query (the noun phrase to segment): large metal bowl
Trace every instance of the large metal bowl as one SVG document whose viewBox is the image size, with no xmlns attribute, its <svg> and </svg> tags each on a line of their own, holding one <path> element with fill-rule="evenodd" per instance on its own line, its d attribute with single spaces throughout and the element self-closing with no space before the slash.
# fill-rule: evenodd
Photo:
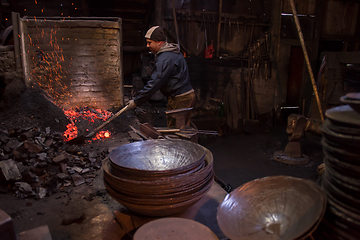
<svg viewBox="0 0 360 240">
<path fill-rule="evenodd" d="M 175 140 L 157 139 L 131 143 L 120 146 L 111 151 L 109 155 L 111 163 L 118 169 L 129 173 L 130 174 L 151 175 L 155 175 L 174 172 L 179 173 L 183 171 L 187 171 L 200 163 L 203 159 L 205 155 L 205 151 L 203 147 L 190 141 L 180 140 Z"/>
<path fill-rule="evenodd" d="M 179 168 L 165 168 L 165 170 L 146 170 L 135 168 L 138 165 L 121 160 L 121 151 L 120 147 L 108 158 L 103 161 L 104 183 L 109 195 L 129 210 L 142 215 L 158 217 L 171 215 L 182 211 L 194 204 L 204 196 L 208 192 L 212 185 L 214 177 L 213 164 L 213 155 L 209 150 L 197 144 L 192 143 L 188 144 L 183 141 L 155 141 L 161 145 L 174 148 L 173 144 L 179 144 L 183 147 L 192 146 L 192 149 L 200 147 L 202 151 L 196 150 L 194 160 L 190 157 L 189 165 L 193 165 L 193 167 L 184 166 L 183 164 L 179 164 Z M 143 158 L 140 159 L 143 163 L 138 166 L 145 166 Z M 132 158 L 132 161 L 137 161 L 138 158 Z M 176 162 L 179 162 L 173 158 L 169 158 Z M 165 145 L 171 142 L 171 145 Z M 174 166 L 169 163 L 168 166 Z M 196 160 L 199 156 L 200 160 Z M 128 166 L 136 166 L 131 168 Z M 139 145 L 130 147 L 133 148 Z M 142 155 L 137 153 L 135 155 Z M 200 153 L 203 152 L 204 156 Z M 127 167 L 121 166 L 126 165 Z"/>
<path fill-rule="evenodd" d="M 273 176 L 257 179 L 249 182 L 239 187 L 229 194 L 218 208 L 217 219 L 220 228 L 227 237 L 233 240 L 284 240 L 295 239 L 311 233 L 315 226 L 321 219 L 325 211 L 326 203 L 326 195 L 315 183 L 309 180 L 302 179 L 286 176 Z"/>
</svg>

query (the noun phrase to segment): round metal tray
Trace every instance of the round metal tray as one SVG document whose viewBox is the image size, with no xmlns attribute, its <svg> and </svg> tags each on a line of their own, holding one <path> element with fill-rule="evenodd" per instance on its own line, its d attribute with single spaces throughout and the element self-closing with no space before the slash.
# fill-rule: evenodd
<svg viewBox="0 0 360 240">
<path fill-rule="evenodd" d="M 200 223 L 193 220 L 181 218 L 168 217 L 151 221 L 147 223 L 142 226 L 134 233 L 134 240 L 190 240 L 218 240 L 218 237 L 206 226 Z"/>
</svg>

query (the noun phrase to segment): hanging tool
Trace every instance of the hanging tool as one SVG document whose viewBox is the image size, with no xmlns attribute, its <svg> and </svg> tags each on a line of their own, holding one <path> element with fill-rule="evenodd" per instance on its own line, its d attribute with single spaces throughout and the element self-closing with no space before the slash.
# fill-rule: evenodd
<svg viewBox="0 0 360 240">
<path fill-rule="evenodd" d="M 265 65 L 264 69 L 265 67 L 264 73 L 265 71 L 265 80 L 267 80 L 268 79 L 268 75 L 267 71 L 268 67 L 267 64 L 267 60 L 265 60 Z"/>
<path fill-rule="evenodd" d="M 85 136 L 83 135 L 81 135 L 67 142 L 67 144 L 80 144 L 85 143 L 85 140 L 90 138 L 94 136 L 94 135 L 108 124 L 113 120 L 116 118 L 128 109 L 128 105 L 127 105 L 119 111 L 105 122 L 98 127 L 94 130 Z"/>
<path fill-rule="evenodd" d="M 249 46 L 249 48 L 252 43 L 253 36 L 255 24 L 254 21 L 252 24 L 250 36 Z"/>
<path fill-rule="evenodd" d="M 255 108 L 254 104 L 255 104 L 253 91 L 252 89 L 252 85 L 251 80 L 252 82 L 252 75 L 254 78 L 255 70 L 255 64 L 254 62 L 253 68 L 248 70 L 247 94 L 246 114 L 246 118 L 244 120 L 243 118 L 243 123 L 244 131 L 248 133 L 254 133 L 259 131 L 259 122 L 256 118 L 255 113 Z M 251 66 L 250 64 L 247 66 Z M 250 116 L 251 113 L 251 118 Z"/>
<path fill-rule="evenodd" d="M 229 28 L 229 39 L 231 42 L 232 36 L 232 30 L 231 25 L 231 21 L 228 22 Z"/>
</svg>

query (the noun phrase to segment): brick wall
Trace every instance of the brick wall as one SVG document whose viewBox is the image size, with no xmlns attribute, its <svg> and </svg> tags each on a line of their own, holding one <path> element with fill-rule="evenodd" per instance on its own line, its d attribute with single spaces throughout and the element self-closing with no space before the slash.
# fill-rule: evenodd
<svg viewBox="0 0 360 240">
<path fill-rule="evenodd" d="M 104 18 L 100 19 L 87 18 L 85 19 L 75 18 L 53 19 L 34 19 L 22 18 L 20 25 L 23 66 L 25 79 L 28 86 L 35 84 L 39 85 L 44 89 L 54 98 L 56 103 L 65 109 L 77 107 L 87 106 L 95 108 L 108 109 L 123 105 L 123 93 L 122 58 L 121 47 L 122 43 L 121 20 Z"/>
</svg>

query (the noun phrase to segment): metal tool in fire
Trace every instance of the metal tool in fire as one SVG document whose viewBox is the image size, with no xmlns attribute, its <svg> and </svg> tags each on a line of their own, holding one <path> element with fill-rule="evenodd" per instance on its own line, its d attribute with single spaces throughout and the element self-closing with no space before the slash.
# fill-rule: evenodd
<svg viewBox="0 0 360 240">
<path fill-rule="evenodd" d="M 180 133 L 195 134 L 199 133 L 197 134 L 214 135 L 218 135 L 218 133 L 217 131 L 207 130 L 201 130 L 189 128 L 182 129 L 174 128 L 167 128 L 155 127 L 156 131 L 160 133 Z"/>
<path fill-rule="evenodd" d="M 110 118 L 105 122 L 95 129 L 88 134 L 86 135 L 82 135 L 78 136 L 75 138 L 67 142 L 69 144 L 82 144 L 84 143 L 86 139 L 92 138 L 95 134 L 107 125 L 113 120 L 116 118 L 128 109 L 128 105 L 127 105 L 119 111 Z"/>
</svg>

